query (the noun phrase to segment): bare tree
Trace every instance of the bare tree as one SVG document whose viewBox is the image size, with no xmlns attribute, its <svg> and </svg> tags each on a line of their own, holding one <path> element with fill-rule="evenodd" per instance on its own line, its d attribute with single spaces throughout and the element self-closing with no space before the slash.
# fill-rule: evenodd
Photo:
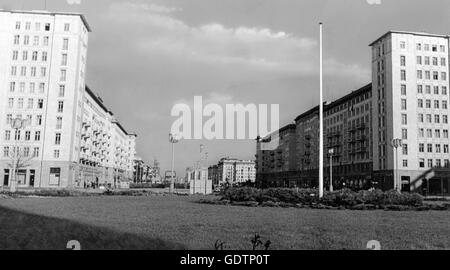
<svg viewBox="0 0 450 270">
<path fill-rule="evenodd" d="M 29 151 L 25 153 L 25 148 L 21 151 L 20 147 L 18 146 L 14 146 L 8 153 L 8 157 L 10 161 L 7 166 L 12 169 L 12 177 L 10 187 L 10 191 L 12 192 L 16 192 L 17 180 L 17 173 L 22 169 L 29 167 L 34 156 L 30 156 L 30 155 Z"/>
</svg>

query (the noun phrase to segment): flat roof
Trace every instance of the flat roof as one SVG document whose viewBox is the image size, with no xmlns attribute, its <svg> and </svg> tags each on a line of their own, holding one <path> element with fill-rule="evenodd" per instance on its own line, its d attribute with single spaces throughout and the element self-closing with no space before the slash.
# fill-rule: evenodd
<svg viewBox="0 0 450 270">
<path fill-rule="evenodd" d="M 447 35 L 442 35 L 434 34 L 423 32 L 404 31 L 403 31 L 391 30 L 387 32 L 373 42 L 368 45 L 371 46 L 372 46 L 379 41 L 384 38 L 388 35 L 393 34 L 407 34 L 419 36 L 437 37 L 444 38 L 449 38 L 449 36 Z"/>
<path fill-rule="evenodd" d="M 0 9 L 0 12 L 16 13 L 29 14 L 49 15 L 52 16 L 58 15 L 75 16 L 79 16 L 83 22 L 85 26 L 89 32 L 92 32 L 92 30 L 84 15 L 80 13 L 64 12 L 54 12 L 42 10 L 33 10 L 29 11 L 23 10 L 10 10 Z"/>
</svg>

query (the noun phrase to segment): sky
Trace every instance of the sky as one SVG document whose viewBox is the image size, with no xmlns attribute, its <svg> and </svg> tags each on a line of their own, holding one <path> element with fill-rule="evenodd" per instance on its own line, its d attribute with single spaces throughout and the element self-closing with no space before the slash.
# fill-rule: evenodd
<svg viewBox="0 0 450 270">
<path fill-rule="evenodd" d="M 170 115 L 174 105 L 180 103 L 192 104 L 195 96 L 202 96 L 204 103 L 231 104 L 280 104 L 280 125 L 289 124 L 300 114 L 319 103 L 319 32 L 318 22 L 324 22 L 324 95 L 326 100 L 333 100 L 371 82 L 370 58 L 371 54 L 368 44 L 390 30 L 420 31 L 438 34 L 450 34 L 450 1 L 444 0 L 193 0 L 47 0 L 47 10 L 54 11 L 80 12 L 84 14 L 92 28 L 89 39 L 87 74 L 87 83 L 105 102 L 125 128 L 138 134 L 137 150 L 139 155 L 150 164 L 155 157 L 160 162 L 162 171 L 170 170 L 172 152 L 168 137 L 172 124 L 177 118 Z M 254 140 L 182 140 L 176 146 L 175 168 L 180 176 L 184 175 L 186 167 L 194 165 L 199 156 L 200 143 L 204 145 L 208 155 L 208 163 L 213 164 L 223 157 L 254 159 L 256 144 Z M 44 9 L 44 0 L 0 0 L 0 8 L 23 9 L 27 10 Z M 81 4 L 68 4 L 77 1 Z"/>
</svg>

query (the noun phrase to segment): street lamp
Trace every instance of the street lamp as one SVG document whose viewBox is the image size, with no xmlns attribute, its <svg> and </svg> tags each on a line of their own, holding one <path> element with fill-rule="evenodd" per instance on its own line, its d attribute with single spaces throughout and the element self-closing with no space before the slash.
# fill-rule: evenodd
<svg viewBox="0 0 450 270">
<path fill-rule="evenodd" d="M 396 155 L 394 167 L 395 171 L 394 182 L 395 189 L 399 192 L 401 192 L 401 187 L 399 182 L 398 167 L 398 149 L 399 147 L 403 147 L 403 143 L 402 139 L 396 138 L 394 138 L 391 142 L 392 147 L 395 148 L 395 153 Z"/>
<path fill-rule="evenodd" d="M 332 169 L 333 163 L 332 165 L 333 161 L 333 158 L 334 150 L 332 147 L 330 150 L 329 148 L 330 164 L 330 192 L 333 192 L 333 173 Z"/>
<path fill-rule="evenodd" d="M 169 141 L 172 145 L 172 164 L 171 177 L 171 181 L 169 191 L 169 193 L 173 193 L 174 189 L 174 169 L 175 151 L 175 144 L 179 142 L 180 141 L 180 137 L 176 134 L 169 133 Z"/>
<path fill-rule="evenodd" d="M 12 168 L 13 169 L 10 190 L 12 192 L 16 192 L 17 169 L 19 160 L 19 151 L 20 153 L 18 142 L 19 138 L 18 135 L 19 131 L 25 128 L 27 121 L 18 117 L 11 122 L 11 127 L 15 130 L 14 137 L 14 148 L 13 150 L 14 152 Z"/>
</svg>

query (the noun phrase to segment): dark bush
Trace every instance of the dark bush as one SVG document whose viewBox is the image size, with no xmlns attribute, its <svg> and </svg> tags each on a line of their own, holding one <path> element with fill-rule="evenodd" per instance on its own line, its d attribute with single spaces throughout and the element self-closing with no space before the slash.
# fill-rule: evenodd
<svg viewBox="0 0 450 270">
<path fill-rule="evenodd" d="M 236 188 L 232 187 L 225 190 L 222 199 L 224 199 L 228 200 L 232 202 L 236 202 L 255 201 L 260 201 L 261 194 L 261 190 L 254 188 L 248 187 Z"/>
</svg>

